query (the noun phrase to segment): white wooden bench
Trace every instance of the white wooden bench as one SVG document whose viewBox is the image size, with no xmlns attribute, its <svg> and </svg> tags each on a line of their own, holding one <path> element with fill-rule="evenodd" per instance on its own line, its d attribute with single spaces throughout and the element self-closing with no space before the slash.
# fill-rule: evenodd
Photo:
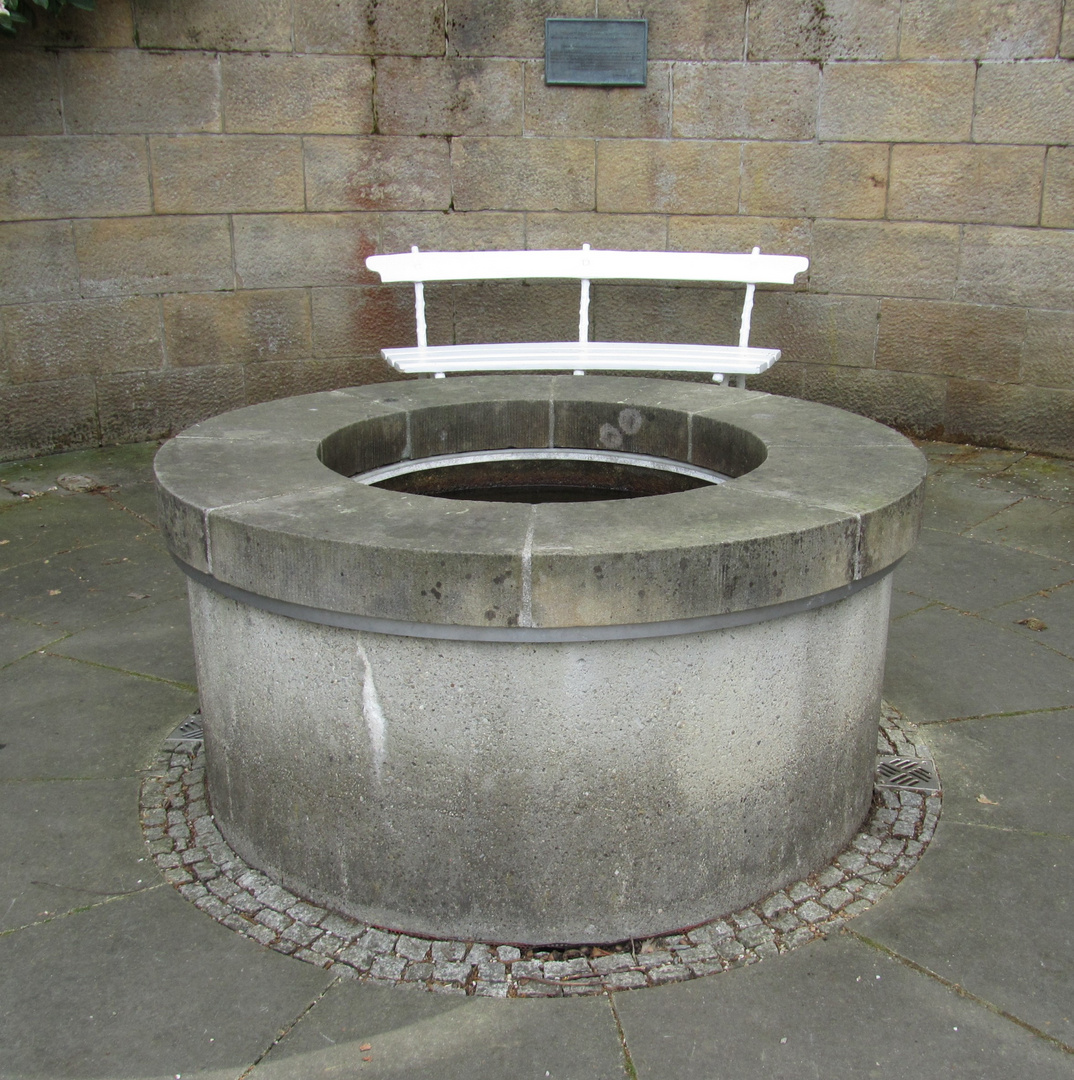
<svg viewBox="0 0 1074 1080">
<path fill-rule="evenodd" d="M 792 284 L 796 275 L 809 267 L 806 257 L 762 254 L 756 247 L 751 254 L 592 250 L 587 243 L 582 249 L 462 252 L 421 252 L 416 246 L 408 253 L 369 256 L 365 264 L 386 282 L 414 282 L 418 346 L 382 350 L 385 360 L 402 373 L 444 376 L 448 373 L 491 371 L 555 371 L 642 370 L 710 373 L 716 383 L 733 374 L 739 387 L 745 386 L 745 375 L 764 372 L 780 358 L 780 350 L 748 347 L 755 286 L 760 283 Z M 509 279 L 575 279 L 581 282 L 578 341 L 429 346 L 427 342 L 423 283 L 434 281 L 505 280 Z M 746 284 L 738 345 L 667 344 L 589 341 L 589 296 L 591 280 L 717 282 Z"/>
</svg>

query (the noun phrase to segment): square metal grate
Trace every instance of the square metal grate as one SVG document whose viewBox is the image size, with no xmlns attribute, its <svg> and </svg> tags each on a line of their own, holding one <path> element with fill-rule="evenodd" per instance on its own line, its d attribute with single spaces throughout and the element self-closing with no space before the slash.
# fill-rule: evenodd
<svg viewBox="0 0 1074 1080">
<path fill-rule="evenodd" d="M 899 756 L 885 756 L 878 759 L 876 782 L 877 787 L 916 791 L 924 793 L 938 793 L 940 789 L 939 778 L 934 764 L 930 759 L 911 758 Z"/>
<path fill-rule="evenodd" d="M 196 713 L 190 716 L 171 733 L 164 741 L 165 747 L 172 747 L 184 742 L 203 742 L 204 731 L 200 714 Z"/>
</svg>

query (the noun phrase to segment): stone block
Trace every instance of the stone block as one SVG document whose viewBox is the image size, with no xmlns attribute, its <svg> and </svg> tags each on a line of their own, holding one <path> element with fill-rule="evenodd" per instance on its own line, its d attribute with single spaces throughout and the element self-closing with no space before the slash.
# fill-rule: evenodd
<svg viewBox="0 0 1074 1080">
<path fill-rule="evenodd" d="M 134 49 L 109 51 L 69 51 L 60 53 L 60 68 L 64 91 L 64 120 L 69 134 L 107 133 L 169 133 L 221 131 L 220 59 L 213 54 L 196 52 L 174 53 L 145 52 Z"/>
<path fill-rule="evenodd" d="M 455 340 L 459 343 L 577 340 L 579 287 L 575 284 L 540 281 L 532 283 L 521 282 L 468 284 L 453 287 Z"/>
<path fill-rule="evenodd" d="M 138 28 L 138 43 L 141 48 L 284 52 L 291 51 L 291 3 L 287 0 L 230 0 L 226 5 L 210 0 L 133 0 Z"/>
<path fill-rule="evenodd" d="M 819 291 L 869 295 L 950 298 L 954 289 L 959 257 L 959 227 L 955 225 L 909 223 L 817 221 L 813 230 L 813 258 L 810 274 L 811 286 Z"/>
<path fill-rule="evenodd" d="M 810 255 L 813 223 L 807 218 L 781 218 L 740 216 L 672 217 L 668 218 L 668 249 L 685 251 L 748 252 L 758 245 L 763 252 L 779 254 Z"/>
<path fill-rule="evenodd" d="M 595 209 L 595 143 L 584 139 L 522 139 L 462 138 L 452 142 L 452 174 L 455 208 L 459 210 L 591 211 Z"/>
<path fill-rule="evenodd" d="M 383 360 L 366 358 L 335 358 L 293 362 L 270 362 L 253 365 L 246 369 L 246 394 L 251 404 L 292 396 L 401 378 Z"/>
<path fill-rule="evenodd" d="M 1054 144 L 1074 143 L 1074 111 L 1068 107 L 1074 92 L 1074 67 L 1058 60 L 1020 64 L 986 63 L 980 65 L 977 82 L 973 138 L 975 142 Z"/>
<path fill-rule="evenodd" d="M 287 214 L 238 216 L 233 221 L 236 274 L 241 288 L 270 288 L 365 284 L 379 280 L 365 266 L 364 259 L 378 250 L 376 214 Z"/>
<path fill-rule="evenodd" d="M 579 213 L 564 214 L 550 213 L 531 213 L 526 215 L 526 246 L 533 249 L 574 248 L 588 242 L 594 248 L 630 250 L 665 250 L 667 237 L 667 219 L 663 216 L 639 214 Z"/>
<path fill-rule="evenodd" d="M 658 62 L 647 64 L 647 83 L 645 87 L 611 87 L 603 88 L 545 85 L 544 61 L 533 61 L 525 65 L 525 131 L 527 135 L 543 136 L 612 138 L 621 137 L 663 138 L 670 134 L 671 90 L 671 64 Z"/>
<path fill-rule="evenodd" d="M 378 357 L 382 348 L 407 347 L 416 345 L 416 333 L 413 288 L 408 284 L 348 288 L 318 288 L 312 290 L 313 338 L 313 356 L 318 357 Z M 431 343 L 453 343 L 454 337 L 451 286 L 426 286 L 425 292 L 428 339 Z"/>
<path fill-rule="evenodd" d="M 1074 57 L 1074 10 L 1064 10 L 1060 43 L 1059 50 L 1059 56 L 1065 58 L 1070 58 Z"/>
<path fill-rule="evenodd" d="M 408 251 L 414 244 L 425 250 L 513 250 L 525 248 L 526 219 L 522 213 L 500 213 L 494 212 L 454 213 L 430 212 L 424 213 L 386 212 L 381 215 L 380 250 L 384 252 Z"/>
<path fill-rule="evenodd" d="M 96 394 L 92 376 L 82 376 L 77 378 L 13 386 L 0 386 L 0 459 L 13 460 L 29 456 L 95 445 L 99 443 Z"/>
<path fill-rule="evenodd" d="M 307 207 L 311 211 L 336 210 L 448 210 L 451 203 L 449 143 L 444 139 L 382 136 L 367 138 L 323 136 L 303 140 Z"/>
<path fill-rule="evenodd" d="M 822 143 L 752 142 L 744 145 L 741 207 L 744 213 L 766 216 L 798 216 L 865 219 L 884 217 L 888 167 L 888 147 L 867 143 Z"/>
<path fill-rule="evenodd" d="M 549 17 L 593 17 L 594 5 L 590 0 L 532 0 L 522 4 L 505 4 L 479 0 L 448 0 L 446 7 L 446 34 L 448 52 L 459 56 L 478 57 L 486 56 L 530 58 L 544 56 L 545 19 Z"/>
<path fill-rule="evenodd" d="M 375 90 L 378 133 L 391 135 L 521 135 L 523 130 L 523 73 L 521 64 L 513 60 L 402 57 L 386 56 L 378 58 Z"/>
<path fill-rule="evenodd" d="M 10 220 L 41 218 L 92 217 L 152 213 L 148 177 L 148 161 L 143 137 L 72 136 L 43 137 L 0 137 L 0 152 L 7 166 L 0 180 L 0 217 Z"/>
<path fill-rule="evenodd" d="M 102 296 L 141 293 L 179 292 L 231 288 L 234 279 L 231 262 L 231 246 L 227 218 L 208 216 L 169 216 L 75 221 L 74 228 L 81 289 L 84 296 Z"/>
<path fill-rule="evenodd" d="M 1074 313 L 1069 312 L 1029 310 L 1027 314 L 1026 333 L 1023 348 L 1021 374 L 1022 381 L 1040 386 L 1074 390 L 1074 350 L 1070 347 L 1074 338 Z"/>
<path fill-rule="evenodd" d="M 802 397 L 804 374 L 807 369 L 806 365 L 780 359 L 778 363 L 759 375 L 747 377 L 747 388 L 781 396 Z"/>
<path fill-rule="evenodd" d="M 445 48 L 443 0 L 410 0 L 406 3 L 341 3 L 337 0 L 304 0 L 293 9 L 295 50 L 304 53 L 320 53 L 386 55 L 442 55 Z"/>
<path fill-rule="evenodd" d="M 978 225 L 964 226 L 956 298 L 978 303 L 1019 304 L 1029 307 L 1074 310 L 1074 233 L 1056 230 L 1034 230 Z"/>
<path fill-rule="evenodd" d="M 597 212 L 626 213 L 733 214 L 738 210 L 739 193 L 740 149 L 738 143 L 682 140 L 625 139 L 621 140 L 601 140 L 597 145 Z"/>
<path fill-rule="evenodd" d="M 820 80 L 820 69 L 815 63 L 768 63 L 676 64 L 673 74 L 672 134 L 677 137 L 803 140 L 815 138 Z"/>
<path fill-rule="evenodd" d="M 30 302 L 75 298 L 79 295 L 79 276 L 71 223 L 67 221 L 0 222 L 0 303 Z"/>
<path fill-rule="evenodd" d="M 373 129 L 373 70 L 370 62 L 349 57 L 275 54 L 267 56 L 232 54 L 223 57 L 221 68 L 225 128 L 228 132 L 279 134 L 370 134 Z"/>
<path fill-rule="evenodd" d="M 150 137 L 154 202 L 157 213 L 191 214 L 287 211 L 304 209 L 302 141 L 294 137 L 226 135 L 184 135 Z"/>
<path fill-rule="evenodd" d="M 714 286 L 621 285 L 601 282 L 593 285 L 591 304 L 594 340 L 645 341 L 706 344 L 727 344 L 737 342 L 738 331 L 744 288 L 729 288 Z"/>
<path fill-rule="evenodd" d="M 817 124 L 817 136 L 823 140 L 889 142 L 968 142 L 974 106 L 975 64 L 966 62 L 914 63 L 866 63 L 834 63 L 825 66 L 823 77 L 824 87 Z"/>
<path fill-rule="evenodd" d="M 971 222 L 1016 225 L 1035 225 L 1038 219 L 1044 170 L 1044 148 L 1027 147 L 920 144 L 895 146 L 892 150 L 888 217 L 894 219 Z"/>
<path fill-rule="evenodd" d="M 1047 152 L 1047 159 L 1045 168 L 1044 189 L 1041 211 L 1041 224 L 1048 227 L 1061 228 L 1074 228 L 1074 151 L 1069 147 L 1050 147 Z"/>
<path fill-rule="evenodd" d="M 159 304 L 155 297 L 138 297 L 8 306 L 0 309 L 11 381 L 17 383 L 44 380 L 72 379 L 86 374 L 161 368 L 163 364 Z"/>
<path fill-rule="evenodd" d="M 896 58 L 898 49 L 900 6 L 898 0 L 877 0 L 871 3 L 861 3 L 856 0 L 828 0 L 824 3 L 803 4 L 798 0 L 752 0 L 749 7 L 748 59 L 753 60 L 808 60 L 826 62 L 837 60 L 883 60 Z"/>
<path fill-rule="evenodd" d="M 742 59 L 745 36 L 745 6 L 738 0 L 708 0 L 703 4 L 682 3 L 677 0 L 648 0 L 643 5 L 634 0 L 600 0 L 599 11 L 600 18 L 648 18 L 648 57 L 654 60 L 730 61 Z"/>
<path fill-rule="evenodd" d="M 881 303 L 880 322 L 876 348 L 876 367 L 896 370 L 948 375 L 993 381 L 1014 381 L 1018 378 L 1027 313 L 1021 308 L 886 298 Z"/>
<path fill-rule="evenodd" d="M 0 68 L 0 97 L 6 105 L 0 114 L 0 135 L 37 135 L 62 134 L 64 130 L 57 55 L 36 50 L 6 46 L 4 52 L 4 61 Z"/>
<path fill-rule="evenodd" d="M 975 59 L 1012 60 L 1055 56 L 1060 32 L 1060 9 L 1050 0 L 1022 0 L 1015 4 L 991 0 L 905 0 L 902 12 L 899 54 L 903 59 Z"/>
<path fill-rule="evenodd" d="M 975 380 L 952 379 L 949 386 L 945 419 L 945 439 L 988 446 L 1025 448 L 1036 452 L 1070 456 L 1074 453 L 1074 391 L 1015 384 L 992 384 Z"/>
<path fill-rule="evenodd" d="M 935 437 L 944 432 L 944 413 L 947 381 L 942 377 L 864 368 L 808 366 L 805 370 L 800 394 L 808 400 L 824 403 L 866 416 L 910 434 L 927 437 Z"/>
<path fill-rule="evenodd" d="M 873 367 L 879 300 L 869 297 L 821 295 L 798 292 L 759 292 L 755 299 L 750 340 L 751 345 L 781 349 L 782 357 L 773 370 L 786 368 L 787 363 Z M 768 385 L 759 385 L 755 388 L 769 389 Z"/>
<path fill-rule="evenodd" d="M 50 10 L 47 16 L 37 19 L 36 25 L 19 27 L 18 42 L 23 46 L 95 48 L 122 48 L 135 46 L 134 23 L 129 0 L 97 0 L 92 12 L 68 6 Z"/>
<path fill-rule="evenodd" d="M 270 360 L 283 361 L 308 358 L 311 354 L 311 321 L 309 300 L 306 290 L 256 290 L 168 295 L 163 298 L 163 325 L 169 365 L 184 367 Z"/>
<path fill-rule="evenodd" d="M 117 373 L 98 377 L 97 387 L 102 441 L 106 444 L 147 441 L 172 435 L 198 421 L 238 407 L 245 404 L 241 367 L 233 365 L 152 372 Z"/>
</svg>

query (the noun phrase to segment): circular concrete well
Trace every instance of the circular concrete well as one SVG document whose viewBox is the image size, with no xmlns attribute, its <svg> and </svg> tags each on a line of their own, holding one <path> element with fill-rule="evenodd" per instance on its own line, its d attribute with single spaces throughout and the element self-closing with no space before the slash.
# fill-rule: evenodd
<svg viewBox="0 0 1074 1080">
<path fill-rule="evenodd" d="M 609 942 L 678 930 L 736 909 L 825 864 L 852 836 L 870 808 L 892 568 L 916 539 L 925 459 L 904 437 L 872 421 L 820 405 L 765 394 L 662 380 L 561 376 L 499 376 L 382 384 L 282 400 L 242 409 L 197 425 L 164 446 L 155 460 L 162 522 L 172 553 L 188 573 L 211 802 L 220 829 L 239 854 L 303 896 L 373 924 L 419 935 L 528 944 Z M 468 455 L 521 449 L 504 463 L 474 462 Z M 409 461 L 387 489 L 379 469 Z"/>
</svg>

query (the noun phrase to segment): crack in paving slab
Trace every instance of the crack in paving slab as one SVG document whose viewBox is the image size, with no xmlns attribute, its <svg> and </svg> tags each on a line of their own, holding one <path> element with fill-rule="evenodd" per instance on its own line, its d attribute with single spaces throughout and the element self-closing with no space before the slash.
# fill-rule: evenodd
<svg viewBox="0 0 1074 1080">
<path fill-rule="evenodd" d="M 311 903 L 242 861 L 219 832 L 208 803 L 202 741 L 171 741 L 162 750 L 141 786 L 141 825 L 149 852 L 166 881 L 212 918 L 260 944 L 341 975 L 439 993 L 505 997 L 573 996 L 647 987 L 706 976 L 772 958 L 831 933 L 884 898 L 916 864 L 933 836 L 941 808 L 942 794 L 876 786 L 871 812 L 849 845 L 828 866 L 737 911 L 719 915 L 695 928 L 644 940 L 563 949 L 429 939 L 373 926 Z M 884 702 L 878 733 L 878 757 L 931 758 L 915 726 Z"/>
</svg>

